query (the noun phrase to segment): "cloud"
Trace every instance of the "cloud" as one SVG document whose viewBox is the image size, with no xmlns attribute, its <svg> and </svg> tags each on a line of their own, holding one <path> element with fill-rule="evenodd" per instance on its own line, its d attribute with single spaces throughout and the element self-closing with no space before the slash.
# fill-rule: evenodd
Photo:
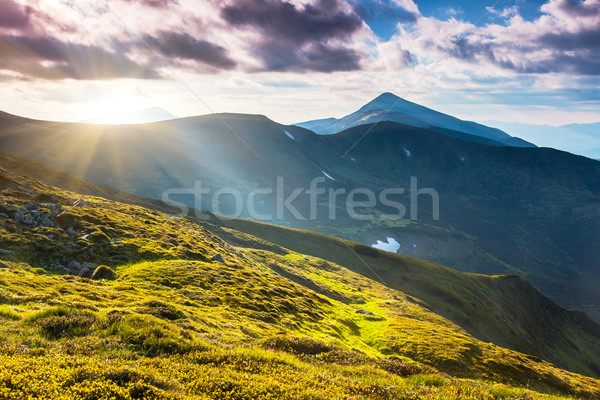
<svg viewBox="0 0 600 400">
<path fill-rule="evenodd" d="M 29 8 L 22 6 L 10 0 L 0 0 L 0 27 L 11 28 L 23 28 L 29 25 L 30 21 L 30 12 Z"/>
<path fill-rule="evenodd" d="M 146 6 L 157 8 L 166 8 L 170 6 L 171 5 L 177 5 L 179 1 L 175 0 L 121 0 L 128 3 L 137 3 Z"/>
<path fill-rule="evenodd" d="M 158 37 L 146 36 L 144 40 L 155 50 L 167 57 L 191 60 L 200 62 L 222 69 L 230 69 L 236 67 L 236 62 L 231 59 L 224 48 L 216 44 L 203 40 L 198 40 L 185 33 L 167 32 L 161 32 Z"/>
<path fill-rule="evenodd" d="M 579 75 L 600 75 L 600 0 L 551 0 L 541 7 L 542 15 L 536 20 L 526 21 L 519 15 L 517 9 L 509 8 L 502 11 L 490 10 L 492 12 L 509 19 L 505 25 L 490 24 L 482 27 L 454 20 L 441 21 L 430 18 L 420 18 L 411 30 L 402 29 L 396 40 L 409 48 L 421 61 L 443 59 L 448 56 L 466 62 L 474 68 L 483 68 L 490 65 L 518 73 L 531 74 L 567 73 Z"/>
<path fill-rule="evenodd" d="M 68 79 L 85 80 L 110 79 L 127 77 L 147 79 L 160 77 L 158 73 L 149 67 L 140 65 L 123 54 L 109 51 L 97 46 L 79 44 L 60 41 L 56 39 L 42 36 L 36 37 L 14 36 L 0 36 L 0 52 L 3 56 L 0 60 L 0 69 L 14 71 L 26 76 L 53 80 Z"/>
<path fill-rule="evenodd" d="M 296 5 L 286 1 L 272 0 L 235 0 L 221 10 L 221 14 L 224 20 L 232 26 L 242 30 L 250 30 L 260 34 L 257 45 L 257 54 L 268 69 L 286 69 L 296 71 L 307 70 L 325 72 L 355 70 L 360 68 L 361 53 L 346 44 L 352 36 L 364 27 L 363 21 L 353 10 L 340 0 L 316 0 L 313 4 Z"/>
</svg>

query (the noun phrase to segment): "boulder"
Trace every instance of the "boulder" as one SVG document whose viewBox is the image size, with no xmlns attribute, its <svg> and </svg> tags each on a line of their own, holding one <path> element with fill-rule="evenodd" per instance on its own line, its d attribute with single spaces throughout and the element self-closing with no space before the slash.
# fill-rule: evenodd
<svg viewBox="0 0 600 400">
<path fill-rule="evenodd" d="M 82 265 L 79 263 L 75 261 L 72 261 L 67 265 L 67 269 L 78 273 L 82 269 Z"/>
<path fill-rule="evenodd" d="M 116 275 L 114 271 L 108 267 L 103 265 L 97 267 L 91 277 L 92 280 L 99 280 L 103 279 L 110 280 L 115 279 Z"/>
<path fill-rule="evenodd" d="M 13 252 L 8 250 L 0 249 L 0 255 L 10 255 L 14 254 Z"/>
<path fill-rule="evenodd" d="M 367 310 L 360 309 L 356 311 L 356 313 L 370 316 L 375 316 L 375 314 Z"/>
<path fill-rule="evenodd" d="M 211 259 L 212 261 L 224 263 L 224 260 L 221 254 L 218 254 L 214 255 Z"/>
<path fill-rule="evenodd" d="M 92 272 L 89 268 L 85 267 L 81 267 L 83 268 L 79 271 L 78 276 L 84 278 L 89 278 L 92 276 Z"/>
</svg>

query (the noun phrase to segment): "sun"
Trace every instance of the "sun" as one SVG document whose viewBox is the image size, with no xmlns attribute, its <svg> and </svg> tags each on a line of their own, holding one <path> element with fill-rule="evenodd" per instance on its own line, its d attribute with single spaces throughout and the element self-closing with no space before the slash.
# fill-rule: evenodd
<svg viewBox="0 0 600 400">
<path fill-rule="evenodd" d="M 149 107 L 149 105 L 139 101 L 139 98 L 133 97 L 120 97 L 102 101 L 91 103 L 84 113 L 85 117 L 82 122 L 97 124 L 132 124 L 144 122 L 138 115 L 145 109 Z"/>
</svg>

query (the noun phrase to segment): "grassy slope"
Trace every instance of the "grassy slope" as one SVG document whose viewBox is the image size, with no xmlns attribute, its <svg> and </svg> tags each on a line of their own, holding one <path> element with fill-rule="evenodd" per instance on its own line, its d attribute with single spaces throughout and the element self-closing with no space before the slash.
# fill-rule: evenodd
<svg viewBox="0 0 600 400">
<path fill-rule="evenodd" d="M 226 239 L 246 242 L 244 247 L 234 247 L 195 222 L 172 217 L 157 211 L 95 197 L 84 197 L 87 207 L 70 207 L 79 195 L 58 189 L 3 168 L 0 177 L 2 213 L 30 202 L 61 204 L 64 213 L 59 227 L 29 229 L 11 219 L 1 221 L 0 248 L 15 252 L 4 256 L 0 270 L 0 372 L 0 396 L 12 398 L 40 397 L 117 398 L 270 398 L 466 398 L 550 398 L 516 386 L 528 386 L 531 390 L 592 398 L 600 394 L 600 382 L 556 368 L 542 360 L 477 340 L 454 323 L 430 311 L 421 301 L 328 261 L 287 251 L 281 247 L 229 230 Z M 46 267 L 71 260 L 108 265 L 118 272 L 116 281 L 96 281 L 53 273 Z M 223 255 L 226 263 L 210 262 L 209 257 L 217 252 Z M 82 246 L 78 249 L 68 249 L 75 240 Z M 91 234 L 88 239 L 77 239 L 84 231 Z M 65 231 L 69 226 L 78 232 L 73 236 Z M 373 315 L 357 314 L 357 309 L 370 311 Z M 271 251 L 246 247 L 271 247 Z"/>
<path fill-rule="evenodd" d="M 317 233 L 297 230 L 241 220 L 223 222 L 238 231 L 247 233 L 292 250 L 329 260 L 370 278 L 383 281 L 386 285 L 421 299 L 433 311 L 453 321 L 479 339 L 542 357 L 564 367 L 596 376 L 600 374 L 598 355 L 600 351 L 600 335 L 599 326 L 581 313 L 562 309 L 541 294 L 527 282 L 514 275 L 500 275 L 492 276 L 463 273 L 431 263 L 396 254 L 378 251 L 351 242 Z"/>
</svg>

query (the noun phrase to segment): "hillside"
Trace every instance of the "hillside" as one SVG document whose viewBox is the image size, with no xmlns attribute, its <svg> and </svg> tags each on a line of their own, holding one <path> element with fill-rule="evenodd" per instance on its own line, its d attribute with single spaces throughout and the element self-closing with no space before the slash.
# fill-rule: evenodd
<svg viewBox="0 0 600 400">
<path fill-rule="evenodd" d="M 375 399 L 396 398 L 526 398 L 547 399 L 566 396 L 597 398 L 600 394 L 600 381 L 557 368 L 541 359 L 479 340 L 456 323 L 437 313 L 442 301 L 455 310 L 463 310 L 474 325 L 487 309 L 476 310 L 487 299 L 505 317 L 512 315 L 515 298 L 532 300 L 521 304 L 519 315 L 537 327 L 555 331 L 537 346 L 564 367 L 598 377 L 599 326 L 577 314 L 560 309 L 516 277 L 466 274 L 408 257 L 387 254 L 365 246 L 321 235 L 241 221 L 230 221 L 256 236 L 218 224 L 177 217 L 129 203 L 73 193 L 2 167 L 0 171 L 0 212 L 4 213 L 0 234 L 0 338 L 0 396 L 11 398 L 49 397 L 179 398 L 347 398 Z M 39 172 L 38 165 L 13 158 L 3 162 Z M 388 285 L 369 278 L 362 258 Z M 406 291 L 399 290 L 401 281 L 411 281 Z M 336 246 L 350 246 L 351 252 L 336 251 Z M 455 303 L 460 296 L 472 304 Z M 87 188 L 102 193 L 105 188 Z M 511 335 L 529 335 L 526 330 Z M 511 329 L 518 325 L 507 319 Z M 327 257 L 314 257 L 316 251 Z"/>
<path fill-rule="evenodd" d="M 212 194 L 196 198 L 189 195 L 176 196 L 173 200 L 216 213 L 320 232 L 370 245 L 391 237 L 399 243 L 401 253 L 467 272 L 519 274 L 563 307 L 580 309 L 600 322 L 600 300 L 598 275 L 600 216 L 600 167 L 596 161 L 549 149 L 502 147 L 469 142 L 434 131 L 390 122 L 356 127 L 335 135 L 317 135 L 303 128 L 278 124 L 261 115 L 220 114 L 142 125 L 123 126 L 49 123 L 6 116 L 0 117 L 0 146 L 4 152 L 37 160 L 97 184 L 156 199 L 162 199 L 166 190 L 187 191 L 199 183 Z M 357 188 L 367 189 L 378 196 L 387 188 L 403 188 L 407 192 L 392 199 L 404 205 L 407 212 L 401 219 L 387 220 L 380 217 L 395 210 L 379 204 L 357 210 L 369 221 L 359 220 L 349 214 L 345 195 L 330 201 L 328 195 L 318 196 L 315 202 L 304 192 L 293 202 L 303 219 L 285 209 L 279 216 L 277 192 L 280 179 L 283 197 L 290 196 L 298 188 L 308 189 L 316 177 L 321 179 L 320 187 L 327 193 L 343 190 L 347 194 Z M 412 211 L 409 192 L 412 177 L 418 178 L 418 188 L 433 188 L 440 194 L 440 220 L 433 219 L 431 199 L 424 195 Z M 222 196 L 215 201 L 214 194 L 223 189 L 232 189 L 246 201 L 254 190 L 273 190 L 272 194 L 257 196 L 254 215 L 245 203 L 238 214 L 234 196 Z M 333 220 L 329 216 L 332 208 L 336 211 Z M 314 204 L 315 218 L 309 218 Z"/>
</svg>

